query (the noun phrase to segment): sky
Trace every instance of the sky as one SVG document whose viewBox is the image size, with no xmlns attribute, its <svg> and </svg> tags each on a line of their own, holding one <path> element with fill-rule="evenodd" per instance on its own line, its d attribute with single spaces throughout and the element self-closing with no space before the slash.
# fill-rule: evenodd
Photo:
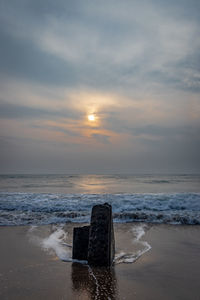
<svg viewBox="0 0 200 300">
<path fill-rule="evenodd" d="M 0 173 L 125 173 L 200 173 L 200 0 L 194 0 L 73 0 L 0 0 Z M 88 120 L 88 115 L 92 115 L 92 120 Z"/>
</svg>

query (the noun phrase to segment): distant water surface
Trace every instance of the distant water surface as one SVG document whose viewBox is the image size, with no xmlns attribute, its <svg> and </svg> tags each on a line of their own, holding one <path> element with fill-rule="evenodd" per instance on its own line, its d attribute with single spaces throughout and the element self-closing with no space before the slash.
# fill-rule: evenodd
<svg viewBox="0 0 200 300">
<path fill-rule="evenodd" d="M 94 194 L 109 193 L 113 194 L 120 193 L 169 193 L 196 192 L 200 192 L 200 175 L 0 175 L 0 191 L 13 192 L 47 193 L 81 193 Z"/>
</svg>

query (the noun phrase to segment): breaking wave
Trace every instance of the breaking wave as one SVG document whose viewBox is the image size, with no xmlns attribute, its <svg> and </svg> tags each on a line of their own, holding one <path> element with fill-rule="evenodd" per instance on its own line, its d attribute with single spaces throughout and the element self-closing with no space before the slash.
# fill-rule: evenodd
<svg viewBox="0 0 200 300">
<path fill-rule="evenodd" d="M 200 193 L 178 193 L 168 194 L 170 193 L 148 194 L 66 194 L 22 193 L 16 193 L 0 192 L 0 226 L 17 225 L 39 225 L 72 222 L 85 223 L 90 221 L 91 209 L 93 205 L 107 202 L 112 205 L 113 211 L 114 222 L 136 222 L 155 223 L 178 224 L 191 224 L 196 225 L 200 224 Z"/>
</svg>

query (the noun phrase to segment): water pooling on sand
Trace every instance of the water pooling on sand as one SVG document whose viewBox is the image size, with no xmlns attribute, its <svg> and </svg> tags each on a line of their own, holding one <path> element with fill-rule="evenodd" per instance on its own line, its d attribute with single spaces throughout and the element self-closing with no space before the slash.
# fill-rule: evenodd
<svg viewBox="0 0 200 300">
<path fill-rule="evenodd" d="M 87 261 L 80 261 L 72 259 L 72 247 L 71 238 L 69 233 L 64 225 L 57 226 L 53 225 L 50 233 L 45 237 L 41 237 L 38 230 L 41 230 L 37 226 L 33 226 L 29 229 L 28 234 L 29 238 L 34 244 L 39 245 L 42 249 L 46 251 L 50 254 L 55 255 L 61 260 L 67 262 L 77 262 L 87 264 Z M 144 254 L 151 249 L 151 247 L 148 242 L 143 240 L 147 226 L 143 224 L 135 225 L 128 229 L 129 232 L 127 232 L 131 238 L 131 242 L 129 246 L 129 250 L 127 253 L 125 249 L 116 249 L 115 260 L 114 259 L 115 264 L 124 263 L 133 263 Z"/>
</svg>

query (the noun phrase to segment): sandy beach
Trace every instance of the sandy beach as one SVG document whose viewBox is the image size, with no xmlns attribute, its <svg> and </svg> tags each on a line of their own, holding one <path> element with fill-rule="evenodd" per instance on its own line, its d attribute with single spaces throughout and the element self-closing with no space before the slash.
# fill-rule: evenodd
<svg viewBox="0 0 200 300">
<path fill-rule="evenodd" d="M 117 263 L 111 269 L 99 268 L 92 268 L 78 263 L 61 261 L 60 257 L 65 254 L 65 247 L 70 258 L 70 248 L 60 241 L 60 249 L 58 243 L 55 247 L 55 232 L 58 233 L 58 228 L 54 225 L 36 227 L 22 226 L 0 227 L 1 246 L 0 251 L 0 299 L 16 299 L 96 299 L 195 299 L 199 300 L 200 290 L 199 282 L 200 272 L 200 226 L 153 225 L 130 224 L 115 224 L 116 253 L 123 254 L 120 260 L 134 258 L 134 253 L 144 250 L 146 246 L 150 245 L 151 249 L 147 251 L 132 263 Z M 61 229 L 67 233 L 67 243 L 71 243 L 72 237 L 72 229 L 76 224 L 67 224 Z M 141 228 L 145 229 L 145 234 L 137 241 L 134 235 Z"/>
</svg>

